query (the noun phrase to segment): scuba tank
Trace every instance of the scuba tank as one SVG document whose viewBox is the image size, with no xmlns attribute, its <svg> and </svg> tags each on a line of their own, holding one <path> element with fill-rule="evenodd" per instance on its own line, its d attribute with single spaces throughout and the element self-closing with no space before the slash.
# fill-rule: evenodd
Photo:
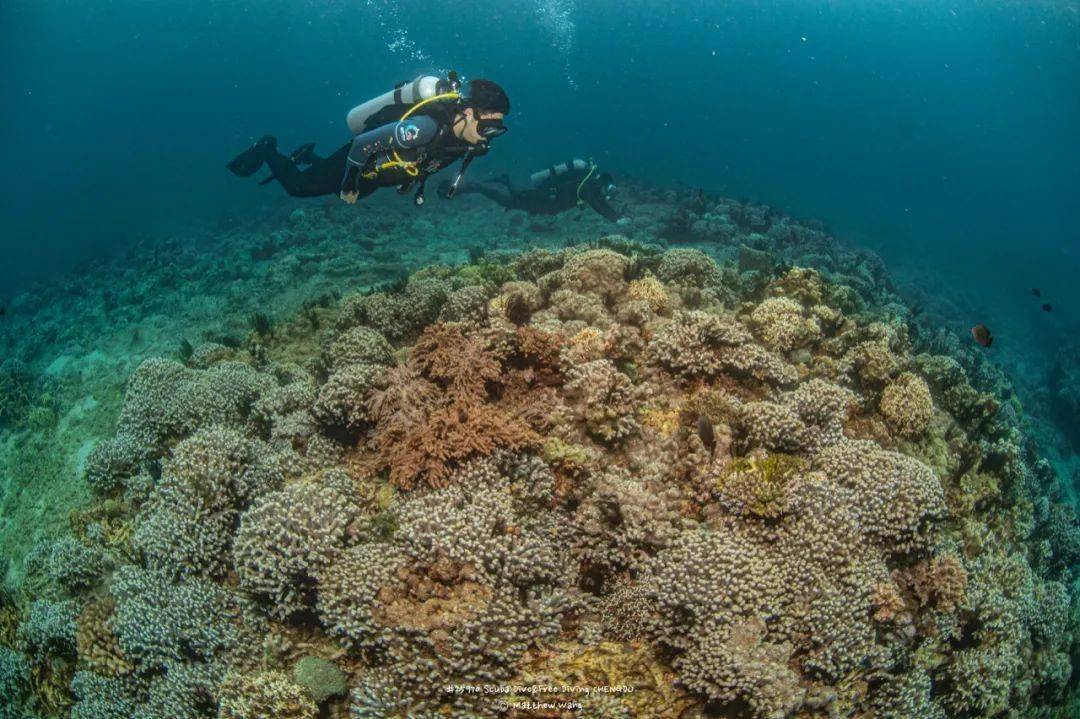
<svg viewBox="0 0 1080 719">
<path fill-rule="evenodd" d="M 575 158 L 568 162 L 550 166 L 546 169 L 536 172 L 530 175 L 530 179 L 533 184 L 539 184 L 552 177 L 564 174 L 572 170 L 584 171 L 590 169 L 590 163 L 580 159 Z"/>
<path fill-rule="evenodd" d="M 353 135 L 358 135 L 370 129 L 367 125 L 368 121 L 381 110 L 392 105 L 406 105 L 411 106 L 442 94 L 457 92 L 461 86 L 456 72 L 450 71 L 445 79 L 434 76 L 421 76 L 410 82 L 401 82 L 392 89 L 353 108 L 347 115 L 347 124 Z"/>
</svg>

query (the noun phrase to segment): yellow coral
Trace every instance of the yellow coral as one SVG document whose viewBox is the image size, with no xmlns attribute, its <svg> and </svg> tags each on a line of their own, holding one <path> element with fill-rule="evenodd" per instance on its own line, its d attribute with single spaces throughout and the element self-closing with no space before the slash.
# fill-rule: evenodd
<svg viewBox="0 0 1080 719">
<path fill-rule="evenodd" d="M 785 352 L 803 346 L 820 337 L 821 329 L 816 318 L 804 317 L 803 306 L 793 300 L 783 297 L 768 298 L 757 306 L 750 315 L 749 322 L 763 343 L 770 349 Z"/>
<path fill-rule="evenodd" d="M 651 275 L 648 275 L 639 279 L 631 281 L 628 287 L 627 294 L 628 300 L 643 301 L 647 303 L 652 311 L 659 314 L 667 311 L 670 307 L 671 301 L 666 289 L 660 281 Z"/>
<path fill-rule="evenodd" d="M 769 519 L 779 517 L 788 510 L 789 486 L 795 482 L 806 466 L 806 461 L 798 456 L 775 453 L 763 456 L 753 455 L 737 459 L 729 465 L 717 480 L 717 489 L 721 503 L 737 514 L 746 514 Z"/>
<path fill-rule="evenodd" d="M 649 406 L 641 412 L 641 424 L 656 431 L 660 435 L 667 437 L 672 435 L 679 429 L 681 411 L 680 407 L 669 407 Z"/>
<path fill-rule="evenodd" d="M 586 707 L 594 706 L 601 698 L 612 698 L 628 710 L 630 717 L 676 717 L 697 701 L 674 685 L 675 675 L 647 644 L 637 641 L 624 643 L 605 641 L 592 646 L 583 646 L 567 642 L 557 644 L 546 651 L 539 651 L 527 656 L 521 672 L 512 684 L 565 686 L 592 690 L 617 688 L 625 691 L 575 693 L 564 698 L 577 701 Z M 508 701 L 526 701 L 529 696 L 517 697 L 512 696 Z"/>
<path fill-rule="evenodd" d="M 564 361 L 571 365 L 583 364 L 603 357 L 608 343 L 604 333 L 592 327 L 585 327 L 569 338 L 563 350 Z"/>
<path fill-rule="evenodd" d="M 277 719 L 316 719 L 319 709 L 302 689 L 281 672 L 271 671 L 259 675 L 229 674 L 222 684 L 219 706 L 218 719 L 260 719 L 264 717 L 273 717 Z"/>
<path fill-rule="evenodd" d="M 884 389 L 879 405 L 879 410 L 892 430 L 900 436 L 912 438 L 923 434 L 927 428 L 933 415 L 933 401 L 927 383 L 917 375 L 909 372 L 901 375 Z"/>
</svg>

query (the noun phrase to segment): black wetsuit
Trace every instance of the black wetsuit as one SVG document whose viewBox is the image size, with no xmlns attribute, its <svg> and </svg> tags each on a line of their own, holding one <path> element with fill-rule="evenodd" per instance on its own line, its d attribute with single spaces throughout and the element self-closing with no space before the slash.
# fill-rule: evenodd
<svg viewBox="0 0 1080 719">
<path fill-rule="evenodd" d="M 562 174 L 553 174 L 535 186 L 526 188 L 515 187 L 505 177 L 479 182 L 462 182 L 457 194 L 472 193 L 481 194 L 508 209 L 515 209 L 538 215 L 555 215 L 578 206 L 580 184 L 580 199 L 602 216 L 610 221 L 617 221 L 618 214 L 606 199 L 603 185 L 595 172 L 582 184 L 589 172 L 589 170 L 573 169 Z"/>
<path fill-rule="evenodd" d="M 308 197 L 353 192 L 360 198 L 366 197 L 381 187 L 411 185 L 444 168 L 465 155 L 473 147 L 454 136 L 452 129 L 455 110 L 434 105 L 422 110 L 413 116 L 426 115 L 436 120 L 439 125 L 438 136 L 419 150 L 400 150 L 399 155 L 403 160 L 419 162 L 419 176 L 410 176 L 404 168 L 396 167 L 381 170 L 374 178 L 367 178 L 347 161 L 353 142 L 348 143 L 326 158 L 310 155 L 311 164 L 302 170 L 291 156 L 283 154 L 273 145 L 256 145 L 248 151 L 256 162 L 260 160 L 268 166 L 273 176 L 291 196 Z M 375 114 L 366 124 L 369 129 L 395 124 L 408 109 L 406 105 L 392 105 Z"/>
</svg>

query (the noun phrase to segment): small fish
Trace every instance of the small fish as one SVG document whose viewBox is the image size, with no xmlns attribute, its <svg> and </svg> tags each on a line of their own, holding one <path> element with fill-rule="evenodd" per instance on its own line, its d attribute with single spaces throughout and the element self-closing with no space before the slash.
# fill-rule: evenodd
<svg viewBox="0 0 1080 719">
<path fill-rule="evenodd" d="M 1042 297 L 1041 289 L 1037 288 L 1032 288 L 1031 292 L 1035 297 L 1040 298 Z"/>
<path fill-rule="evenodd" d="M 4 306 L 0 306 L 0 316 L 2 316 L 6 315 L 6 307 Z"/>
<path fill-rule="evenodd" d="M 971 334 L 974 340 L 981 346 L 989 348 L 993 342 L 993 338 L 989 329 L 984 324 L 978 324 L 971 329 Z"/>
<path fill-rule="evenodd" d="M 1051 303 L 1045 303 L 1041 305 L 1041 309 L 1045 312 L 1050 312 L 1052 311 L 1052 307 Z"/>
<path fill-rule="evenodd" d="M 715 449 L 715 435 L 712 423 L 703 415 L 699 415 L 697 422 L 697 432 L 699 437 L 706 448 L 711 452 Z"/>
</svg>

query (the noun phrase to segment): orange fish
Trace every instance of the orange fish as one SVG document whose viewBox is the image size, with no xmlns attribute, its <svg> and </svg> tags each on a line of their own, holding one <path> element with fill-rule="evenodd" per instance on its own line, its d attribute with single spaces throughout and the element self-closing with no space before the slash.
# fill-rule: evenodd
<svg viewBox="0 0 1080 719">
<path fill-rule="evenodd" d="M 971 334 L 974 340 L 981 346 L 989 348 L 993 342 L 993 338 L 989 329 L 984 324 L 978 324 L 971 329 Z"/>
</svg>

